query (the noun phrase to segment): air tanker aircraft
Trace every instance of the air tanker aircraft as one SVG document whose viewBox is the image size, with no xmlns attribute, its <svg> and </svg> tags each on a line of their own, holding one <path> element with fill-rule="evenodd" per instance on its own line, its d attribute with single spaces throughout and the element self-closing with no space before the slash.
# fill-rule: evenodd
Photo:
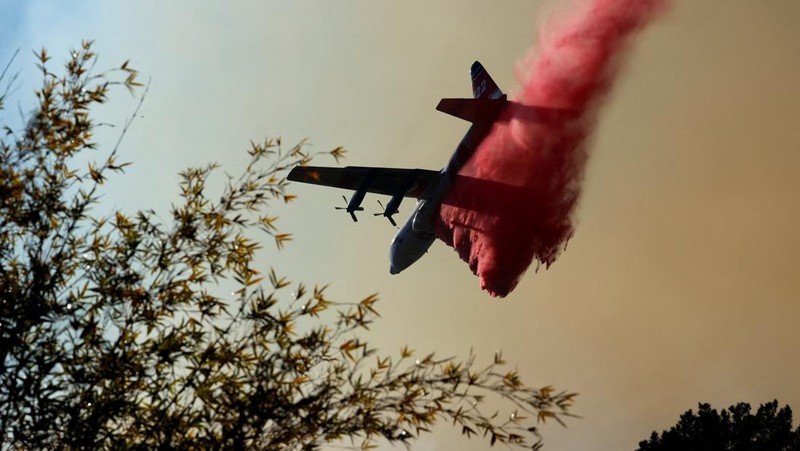
<svg viewBox="0 0 800 451">
<path fill-rule="evenodd" d="M 390 243 L 390 274 L 398 274 L 415 262 L 425 254 L 435 239 L 434 227 L 440 206 L 451 188 L 458 172 L 474 153 L 507 106 L 511 104 L 481 64 L 477 61 L 470 67 L 474 99 L 442 99 L 437 106 L 437 110 L 471 122 L 471 126 L 457 147 L 446 166 L 438 172 L 433 170 L 350 166 L 342 168 L 306 166 L 296 166 L 288 175 L 287 180 L 355 190 L 346 207 L 335 207 L 350 214 L 354 221 L 358 221 L 355 212 L 364 210 L 361 204 L 367 192 L 392 196 L 383 212 L 374 215 L 385 217 L 396 227 L 394 217 L 404 197 L 418 198 L 414 211 Z M 550 112 L 563 112 L 557 109 L 525 106 L 532 120 L 542 119 Z"/>
</svg>

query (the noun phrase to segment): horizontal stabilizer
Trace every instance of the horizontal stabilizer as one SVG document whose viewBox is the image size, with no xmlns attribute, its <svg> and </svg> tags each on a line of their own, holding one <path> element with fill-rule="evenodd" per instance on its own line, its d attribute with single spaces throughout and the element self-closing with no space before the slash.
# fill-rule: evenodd
<svg viewBox="0 0 800 451">
<path fill-rule="evenodd" d="M 498 99 L 452 99 L 448 98 L 442 99 L 438 105 L 437 110 L 473 123 L 492 123 L 496 121 L 513 119 L 530 122 L 555 125 L 578 117 L 578 110 L 523 105 L 519 103 L 506 100 L 506 95 Z M 508 108 L 512 108 L 511 114 L 501 118 L 501 114 Z"/>
<path fill-rule="evenodd" d="M 462 98 L 445 98 L 440 101 L 436 108 L 437 110 L 445 113 L 473 123 L 490 123 L 495 121 L 504 110 L 509 103 L 504 95 L 498 99 L 479 98 L 481 99 L 470 98 L 466 99 Z"/>
</svg>

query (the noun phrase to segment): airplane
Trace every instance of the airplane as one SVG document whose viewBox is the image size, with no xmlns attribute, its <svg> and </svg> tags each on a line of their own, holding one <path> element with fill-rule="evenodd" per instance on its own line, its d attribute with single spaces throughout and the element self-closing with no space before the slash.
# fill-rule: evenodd
<svg viewBox="0 0 800 451">
<path fill-rule="evenodd" d="M 470 69 L 473 92 L 473 99 L 443 98 L 435 109 L 472 123 L 444 168 L 439 171 L 420 169 L 410 169 L 348 166 L 343 168 L 308 166 L 295 166 L 286 177 L 291 181 L 355 190 L 349 201 L 343 196 L 347 205 L 336 209 L 345 211 L 357 222 L 356 211 L 363 211 L 362 203 L 367 192 L 391 196 L 383 211 L 374 215 L 386 217 L 393 226 L 397 226 L 393 216 L 399 212 L 399 207 L 404 197 L 417 198 L 417 203 L 412 213 L 393 239 L 390 246 L 390 274 L 398 274 L 420 259 L 428 250 L 436 238 L 434 227 L 439 208 L 453 185 L 459 171 L 466 164 L 508 106 L 512 104 L 529 114 L 527 119 L 543 122 L 567 111 L 554 108 L 526 106 L 509 101 L 479 61 L 475 61 Z"/>
</svg>

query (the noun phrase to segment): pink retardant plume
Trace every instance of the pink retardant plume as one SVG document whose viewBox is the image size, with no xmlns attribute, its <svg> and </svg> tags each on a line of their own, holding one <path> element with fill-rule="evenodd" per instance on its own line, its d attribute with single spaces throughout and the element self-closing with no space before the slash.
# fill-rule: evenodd
<svg viewBox="0 0 800 451">
<path fill-rule="evenodd" d="M 522 275 L 534 260 L 548 268 L 557 258 L 575 232 L 574 211 L 579 198 L 588 150 L 588 140 L 596 123 L 598 109 L 610 92 L 632 37 L 665 8 L 667 0 L 588 0 L 574 3 L 572 10 L 547 23 L 541 33 L 538 48 L 520 65 L 523 87 L 511 100 L 517 103 L 508 108 L 459 175 L 441 207 L 436 236 L 454 248 L 480 279 L 481 287 L 493 296 L 504 297 L 514 289 Z M 525 105 L 568 109 L 573 112 L 568 118 L 555 121 L 531 121 Z"/>
</svg>

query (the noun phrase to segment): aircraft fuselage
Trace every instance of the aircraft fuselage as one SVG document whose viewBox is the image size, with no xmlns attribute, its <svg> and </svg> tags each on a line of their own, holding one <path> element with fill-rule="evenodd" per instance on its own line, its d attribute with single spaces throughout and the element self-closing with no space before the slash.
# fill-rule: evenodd
<svg viewBox="0 0 800 451">
<path fill-rule="evenodd" d="M 457 147 L 446 167 L 441 170 L 438 176 L 429 186 L 423 195 L 418 201 L 410 216 L 393 239 L 390 246 L 390 274 L 398 274 L 421 258 L 434 242 L 436 221 L 441 205 L 453 184 L 456 175 L 464 162 L 468 161 L 472 155 L 491 129 L 491 124 L 473 124 Z"/>
<path fill-rule="evenodd" d="M 439 207 L 450 185 L 447 181 L 448 177 L 443 171 L 431 188 L 438 187 L 440 188 L 429 197 L 419 199 L 412 213 L 392 240 L 390 247 L 390 274 L 397 274 L 411 265 L 424 255 L 435 240 L 435 222 L 432 213 L 438 212 Z"/>
</svg>

